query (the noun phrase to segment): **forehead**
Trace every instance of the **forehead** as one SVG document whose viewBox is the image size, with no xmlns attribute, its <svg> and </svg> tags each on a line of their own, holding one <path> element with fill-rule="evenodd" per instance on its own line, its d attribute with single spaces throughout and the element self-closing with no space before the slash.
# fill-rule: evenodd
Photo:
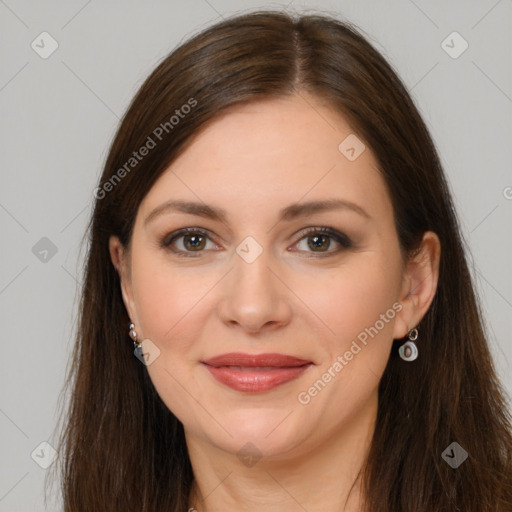
<svg viewBox="0 0 512 512">
<path fill-rule="evenodd" d="M 389 206 L 386 188 L 371 150 L 357 136 L 347 121 L 328 106 L 311 97 L 301 95 L 262 101 L 241 105 L 224 112 L 199 133 L 188 147 L 159 178 L 140 206 L 145 211 L 178 195 L 181 199 L 192 199 L 225 207 L 240 205 L 242 199 L 246 207 L 252 206 L 281 209 L 283 205 L 305 199 L 312 200 L 334 195 L 350 201 L 372 203 L 375 210 Z"/>
</svg>

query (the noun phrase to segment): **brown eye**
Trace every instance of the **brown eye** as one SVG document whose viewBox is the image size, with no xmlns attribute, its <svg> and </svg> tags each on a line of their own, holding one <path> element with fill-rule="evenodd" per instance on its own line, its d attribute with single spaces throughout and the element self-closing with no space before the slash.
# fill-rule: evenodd
<svg viewBox="0 0 512 512">
<path fill-rule="evenodd" d="M 307 237 L 308 243 L 308 247 L 312 249 L 313 251 L 318 252 L 323 252 L 329 248 L 331 243 L 331 239 L 327 236 L 323 235 L 313 235 Z"/>
<path fill-rule="evenodd" d="M 206 243 L 206 238 L 201 235 L 194 234 L 190 235 L 183 235 L 183 243 L 184 247 L 188 250 L 195 251 L 200 251 L 205 247 Z"/>
<path fill-rule="evenodd" d="M 218 246 L 211 241 L 207 232 L 197 228 L 186 228 L 173 233 L 164 238 L 161 243 L 162 247 L 168 248 L 172 251 L 178 254 L 187 255 L 194 252 L 199 254 L 209 249 L 214 249 Z"/>
<path fill-rule="evenodd" d="M 352 242 L 346 235 L 331 228 L 323 227 L 325 228 L 312 228 L 305 232 L 302 237 L 296 245 L 298 251 L 303 252 L 330 255 L 336 254 L 342 250 L 352 247 Z"/>
</svg>

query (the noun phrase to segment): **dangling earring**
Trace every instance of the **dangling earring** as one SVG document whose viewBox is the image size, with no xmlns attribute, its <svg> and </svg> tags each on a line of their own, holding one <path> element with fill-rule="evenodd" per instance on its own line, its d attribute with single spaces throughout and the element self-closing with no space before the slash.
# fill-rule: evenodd
<svg viewBox="0 0 512 512">
<path fill-rule="evenodd" d="M 137 334 L 135 330 L 135 327 L 133 323 L 129 323 L 129 336 L 132 338 L 134 346 L 134 352 L 137 356 L 137 354 L 142 354 L 142 343 L 137 341 Z"/>
<path fill-rule="evenodd" d="M 409 362 L 415 360 L 418 356 L 418 348 L 414 342 L 418 339 L 419 334 L 417 328 L 414 328 L 408 331 L 408 339 L 399 349 L 399 354 L 402 359 Z"/>
</svg>

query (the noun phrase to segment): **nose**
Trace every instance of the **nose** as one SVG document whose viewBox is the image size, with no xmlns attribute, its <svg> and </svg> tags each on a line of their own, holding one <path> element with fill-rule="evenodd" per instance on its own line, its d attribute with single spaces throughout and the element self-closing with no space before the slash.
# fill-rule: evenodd
<svg viewBox="0 0 512 512">
<path fill-rule="evenodd" d="M 273 330 L 286 325 L 291 321 L 292 307 L 290 301 L 292 294 L 282 281 L 276 267 L 267 256 L 268 251 L 264 251 L 253 263 L 248 263 L 236 254 L 234 256 L 234 268 L 223 282 L 222 297 L 219 303 L 218 310 L 221 320 L 230 327 L 235 327 L 252 334 Z"/>
</svg>

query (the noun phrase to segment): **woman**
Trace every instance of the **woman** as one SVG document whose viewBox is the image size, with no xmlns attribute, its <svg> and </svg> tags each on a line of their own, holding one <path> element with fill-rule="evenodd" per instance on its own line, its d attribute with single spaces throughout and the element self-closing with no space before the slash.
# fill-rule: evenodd
<svg viewBox="0 0 512 512">
<path fill-rule="evenodd" d="M 141 87 L 119 127 L 97 189 L 76 348 L 69 380 L 73 387 L 69 418 L 62 440 L 62 484 L 65 511 L 308 510 L 392 512 L 503 511 L 512 509 L 512 450 L 510 417 L 492 364 L 452 202 L 434 144 L 407 91 L 388 63 L 350 24 L 319 16 L 292 17 L 280 12 L 260 12 L 225 20 L 184 43 L 163 61 Z"/>
</svg>

